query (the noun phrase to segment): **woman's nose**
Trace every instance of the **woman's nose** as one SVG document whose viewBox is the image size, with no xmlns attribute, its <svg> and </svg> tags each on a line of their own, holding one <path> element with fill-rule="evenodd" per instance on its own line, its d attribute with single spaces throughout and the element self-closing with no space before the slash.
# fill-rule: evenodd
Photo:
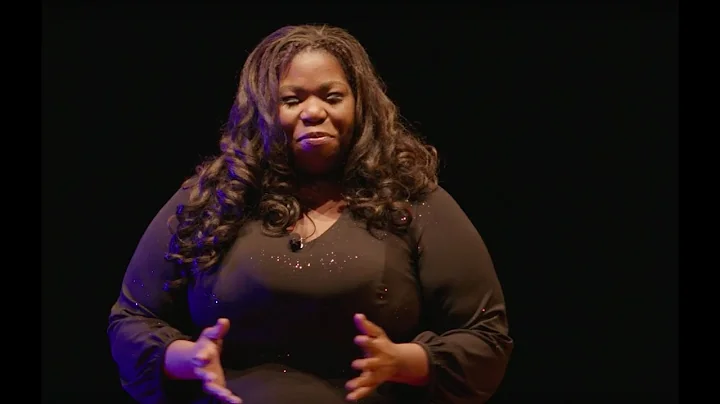
<svg viewBox="0 0 720 404">
<path fill-rule="evenodd" d="M 303 122 L 308 123 L 316 123 L 324 121 L 327 117 L 327 113 L 323 107 L 316 102 L 311 101 L 306 104 L 301 113 L 300 117 Z"/>
</svg>

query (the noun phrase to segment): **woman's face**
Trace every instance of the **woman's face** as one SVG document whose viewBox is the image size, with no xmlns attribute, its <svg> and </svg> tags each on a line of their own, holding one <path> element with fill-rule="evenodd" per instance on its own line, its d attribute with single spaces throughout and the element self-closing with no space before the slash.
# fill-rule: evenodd
<svg viewBox="0 0 720 404">
<path fill-rule="evenodd" d="M 281 76 L 279 86 L 280 97 L 279 116 L 282 127 L 288 137 L 294 157 L 295 167 L 307 175 L 323 175 L 337 168 L 350 145 L 354 126 L 355 108 L 355 100 L 348 81 L 338 60 L 327 52 L 313 50 L 300 52 L 291 61 L 285 74 Z"/>
</svg>

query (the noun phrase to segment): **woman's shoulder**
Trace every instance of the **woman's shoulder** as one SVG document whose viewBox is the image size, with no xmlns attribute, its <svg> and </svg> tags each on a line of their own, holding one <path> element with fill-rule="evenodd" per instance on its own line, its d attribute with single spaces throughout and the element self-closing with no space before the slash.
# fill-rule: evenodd
<svg viewBox="0 0 720 404">
<path fill-rule="evenodd" d="M 158 217 L 161 217 L 167 220 L 184 208 L 186 204 L 188 204 L 195 182 L 191 181 L 191 179 L 186 179 L 170 189 L 171 194 L 166 198 L 164 204 L 157 214 Z"/>
<path fill-rule="evenodd" d="M 445 188 L 438 184 L 424 192 L 421 196 L 417 198 L 413 205 L 417 209 L 423 208 L 426 209 L 431 209 L 435 206 L 438 207 L 445 207 L 449 204 L 453 206 L 457 206 L 457 203 L 451 194 Z"/>
</svg>

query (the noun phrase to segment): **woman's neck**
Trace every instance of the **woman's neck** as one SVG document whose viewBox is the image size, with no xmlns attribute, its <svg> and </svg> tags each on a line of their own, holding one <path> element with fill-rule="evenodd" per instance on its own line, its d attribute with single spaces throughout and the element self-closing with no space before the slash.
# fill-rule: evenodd
<svg viewBox="0 0 720 404">
<path fill-rule="evenodd" d="M 302 205 L 310 209 L 316 209 L 327 204 L 335 204 L 343 200 L 341 185 L 337 181 L 322 179 L 305 179 L 299 182 L 297 197 Z"/>
</svg>

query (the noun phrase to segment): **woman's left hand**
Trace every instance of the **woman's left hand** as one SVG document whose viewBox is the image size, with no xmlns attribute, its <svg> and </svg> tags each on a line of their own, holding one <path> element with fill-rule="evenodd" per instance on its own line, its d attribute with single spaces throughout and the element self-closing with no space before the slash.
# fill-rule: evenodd
<svg viewBox="0 0 720 404">
<path fill-rule="evenodd" d="M 346 398 L 351 401 L 355 401 L 367 396 L 378 386 L 387 381 L 392 381 L 393 377 L 399 372 L 401 364 L 400 351 L 397 344 L 393 343 L 387 336 L 383 329 L 370 321 L 363 314 L 356 314 L 354 318 L 356 326 L 362 334 L 355 337 L 354 342 L 364 350 L 366 358 L 354 360 L 351 367 L 362 372 L 360 376 L 347 382 L 346 387 L 350 392 Z"/>
</svg>

